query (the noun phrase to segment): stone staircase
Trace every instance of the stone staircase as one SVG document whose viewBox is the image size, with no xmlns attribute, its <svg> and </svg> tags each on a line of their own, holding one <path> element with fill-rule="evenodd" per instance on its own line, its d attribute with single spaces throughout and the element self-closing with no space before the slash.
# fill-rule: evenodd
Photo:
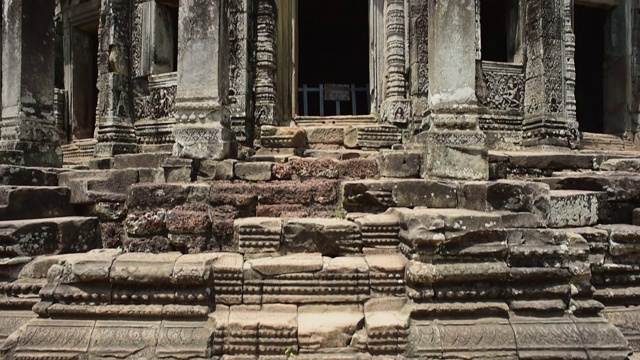
<svg viewBox="0 0 640 360">
<path fill-rule="evenodd" d="M 640 243 L 640 227 L 632 224 L 636 207 L 640 208 L 640 187 L 635 183 L 640 165 L 629 153 L 611 154 L 556 153 L 548 154 L 494 153 L 490 156 L 493 180 L 472 182 L 420 179 L 421 154 L 411 150 L 385 150 L 374 156 L 356 158 L 287 156 L 267 161 L 264 154 L 252 161 L 198 161 L 174 159 L 165 154 L 127 155 L 93 163 L 94 170 L 65 171 L 48 177 L 47 170 L 29 169 L 21 172 L 44 179 L 31 188 L 15 183 L 0 191 L 2 204 L 68 220 L 77 230 L 86 218 L 100 228 L 100 245 L 73 235 L 75 246 L 19 258 L 12 253 L 1 268 L 4 282 L 0 316 L 6 340 L 0 349 L 8 359 L 139 358 L 255 359 L 283 358 L 289 350 L 302 359 L 432 358 L 479 359 L 625 359 L 640 346 L 638 282 Z M 23 212 L 11 210 L 10 231 L 37 234 L 26 219 Z M 58 205 L 25 206 L 30 198 L 19 191 L 32 191 Z"/>
</svg>

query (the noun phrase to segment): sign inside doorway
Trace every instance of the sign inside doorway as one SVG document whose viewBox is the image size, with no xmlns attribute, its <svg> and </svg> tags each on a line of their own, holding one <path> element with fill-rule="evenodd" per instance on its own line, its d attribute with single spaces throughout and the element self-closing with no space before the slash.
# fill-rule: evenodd
<svg viewBox="0 0 640 360">
<path fill-rule="evenodd" d="M 343 101 L 347 102 L 351 101 L 351 86 L 347 84 L 324 84 L 324 99 L 327 101 Z"/>
</svg>

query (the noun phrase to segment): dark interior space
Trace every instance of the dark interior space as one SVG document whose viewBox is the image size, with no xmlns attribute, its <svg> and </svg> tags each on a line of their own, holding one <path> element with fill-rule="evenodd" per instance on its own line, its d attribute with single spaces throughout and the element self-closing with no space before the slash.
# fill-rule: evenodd
<svg viewBox="0 0 640 360">
<path fill-rule="evenodd" d="M 177 6 L 171 8 L 171 17 L 173 33 L 172 32 L 173 40 L 173 60 L 172 64 L 173 72 L 177 72 L 178 58 L 178 37 L 179 31 L 178 33 L 179 19 L 179 11 Z"/>
<path fill-rule="evenodd" d="M 482 60 L 501 62 L 513 62 L 517 50 L 518 42 L 519 4 L 519 0 L 483 0 L 481 3 L 481 30 Z"/>
<path fill-rule="evenodd" d="M 72 138 L 79 139 L 93 138 L 93 135 L 96 124 L 96 111 L 98 100 L 98 91 L 97 87 L 98 79 L 98 31 L 99 23 L 97 18 L 96 20 L 82 25 L 74 29 L 73 44 L 73 108 L 74 126 L 72 130 Z"/>
<path fill-rule="evenodd" d="M 352 102 L 344 101 L 340 103 L 341 115 L 366 115 L 370 113 L 368 98 L 369 74 L 369 43 L 368 0 L 304 0 L 298 2 L 299 61 L 298 68 L 298 89 L 306 85 L 311 88 L 318 88 L 320 84 L 340 84 L 349 85 L 354 84 L 358 88 L 364 89 L 356 93 L 356 113 L 352 114 Z M 319 92 L 308 92 L 308 111 L 306 115 L 315 116 L 320 115 L 320 101 Z M 335 101 L 324 101 L 324 116 L 337 115 Z M 298 92 L 298 115 L 304 115 L 303 93 Z"/>
<path fill-rule="evenodd" d="M 576 53 L 575 57 L 576 69 L 576 87 L 577 117 L 581 131 L 585 132 L 604 133 L 604 95 L 603 91 L 604 83 L 604 27 L 607 14 L 607 10 L 582 6 L 575 6 L 574 28 L 576 39 Z"/>
</svg>

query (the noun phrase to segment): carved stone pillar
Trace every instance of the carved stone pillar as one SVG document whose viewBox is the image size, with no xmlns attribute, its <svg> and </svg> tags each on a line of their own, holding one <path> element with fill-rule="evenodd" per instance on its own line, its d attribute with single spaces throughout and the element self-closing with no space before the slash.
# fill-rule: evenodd
<svg viewBox="0 0 640 360">
<path fill-rule="evenodd" d="M 258 3 L 257 26 L 257 41 L 256 65 L 257 69 L 256 73 L 255 90 L 256 97 L 255 116 L 256 125 L 259 127 L 263 125 L 278 125 L 279 113 L 278 115 L 276 85 L 277 28 L 278 8 L 275 0 L 260 0 Z M 255 134 L 259 134 L 258 130 Z"/>
<path fill-rule="evenodd" d="M 478 100 L 476 96 L 477 63 L 476 48 L 476 0 L 429 0 L 429 105 L 432 111 L 429 122 L 431 126 L 426 135 L 426 152 L 422 176 L 457 179 L 482 180 L 488 178 L 488 165 L 484 134 L 478 129 Z"/>
<path fill-rule="evenodd" d="M 254 112 L 253 89 L 255 74 L 255 56 L 256 32 L 255 9 L 257 5 L 254 0 L 230 0 L 229 5 L 229 30 L 230 50 L 229 54 L 230 60 L 230 98 L 231 126 L 236 136 L 237 141 L 250 144 L 254 134 Z"/>
<path fill-rule="evenodd" d="M 410 13 L 410 32 L 411 36 L 410 47 L 410 64 L 411 74 L 410 85 L 412 104 L 412 114 L 418 125 L 425 120 L 428 114 L 428 95 L 429 91 L 428 56 L 428 45 L 429 41 L 428 30 L 428 5 L 427 0 L 411 0 Z"/>
<path fill-rule="evenodd" d="M 54 1 L 16 0 L 3 0 L 2 36 L 2 114 L 0 151 L 21 152 L 26 166 L 61 166 L 62 157 L 54 116 L 54 91 L 55 37 L 54 17 L 55 7 Z"/>
<path fill-rule="evenodd" d="M 527 58 L 525 92 L 525 118 L 523 124 L 523 146 L 548 145 L 577 147 L 579 140 L 578 124 L 575 120 L 575 99 L 573 93 L 575 86 L 575 68 L 573 57 L 575 43 L 570 25 L 565 18 L 571 10 L 569 0 L 532 0 L 525 2 L 527 6 L 525 28 Z"/>
<path fill-rule="evenodd" d="M 101 0 L 101 7 L 98 52 L 98 87 L 99 91 L 97 113 L 97 137 L 98 143 L 95 148 L 95 157 L 108 157 L 118 154 L 138 152 L 132 118 L 132 97 L 130 73 L 131 68 L 130 53 L 131 42 L 130 38 L 130 19 L 132 11 L 132 5 L 130 1 L 124 0 Z"/>
<path fill-rule="evenodd" d="M 229 47 L 226 0 L 180 0 L 179 21 L 178 78 L 176 104 L 176 117 L 177 123 L 174 129 L 175 143 L 173 151 L 174 156 L 187 158 L 220 160 L 234 156 L 235 137 L 229 126 L 230 115 L 227 106 L 227 97 L 229 82 Z"/>
<path fill-rule="evenodd" d="M 385 25 L 386 49 L 385 53 L 386 61 L 386 76 L 387 74 L 385 99 L 381 106 L 381 114 L 384 121 L 395 123 L 407 123 L 411 115 L 411 102 L 407 97 L 407 91 L 405 41 L 405 5 L 404 0 L 386 0 L 385 7 Z"/>
</svg>

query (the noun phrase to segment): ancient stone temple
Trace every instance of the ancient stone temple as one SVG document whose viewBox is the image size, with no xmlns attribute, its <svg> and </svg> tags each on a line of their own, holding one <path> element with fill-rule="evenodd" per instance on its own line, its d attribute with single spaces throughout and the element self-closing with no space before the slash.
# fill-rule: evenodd
<svg viewBox="0 0 640 360">
<path fill-rule="evenodd" d="M 633 0 L 1 0 L 0 239 L 0 354 L 3 359 L 29 360 L 130 359 L 640 359 L 640 2 Z"/>
</svg>

